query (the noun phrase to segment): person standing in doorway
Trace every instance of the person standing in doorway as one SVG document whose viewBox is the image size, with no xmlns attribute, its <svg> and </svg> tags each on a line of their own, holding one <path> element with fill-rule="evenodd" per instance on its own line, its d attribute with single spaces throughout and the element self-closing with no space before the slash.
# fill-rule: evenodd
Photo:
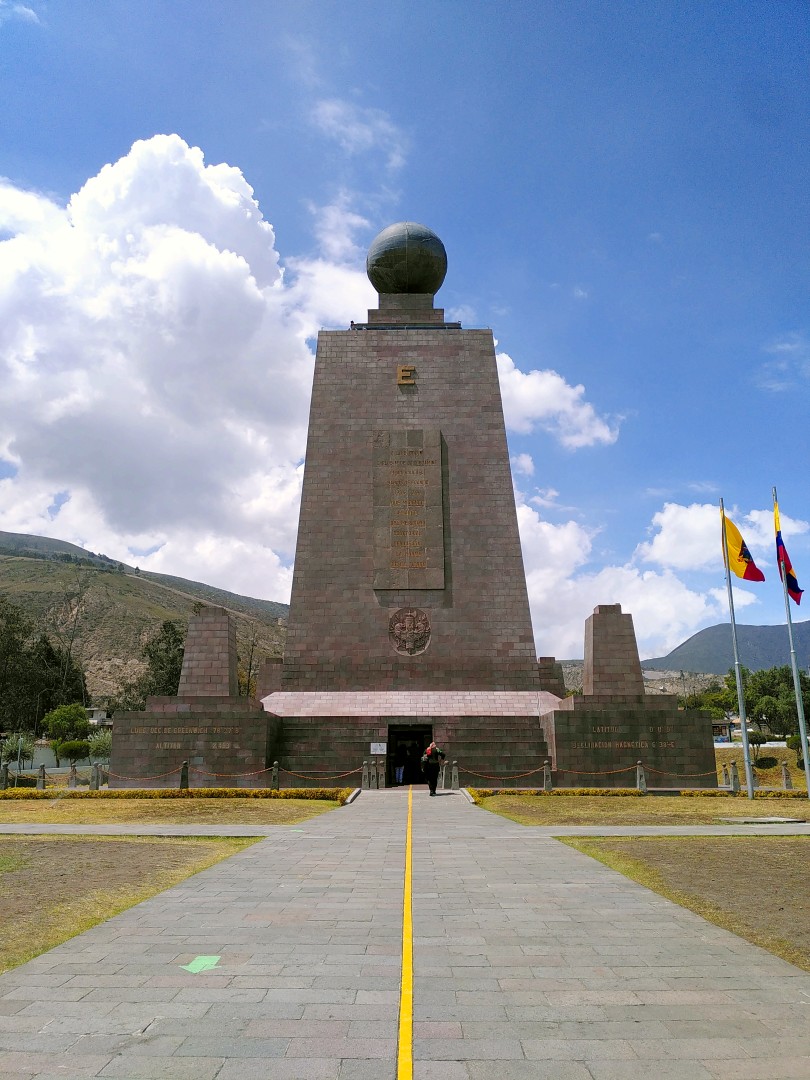
<svg viewBox="0 0 810 1080">
<path fill-rule="evenodd" d="M 445 753 L 436 745 L 435 741 L 431 741 L 421 759 L 422 768 L 429 786 L 429 792 L 431 797 L 435 796 L 439 772 L 442 763 L 445 759 Z"/>
<path fill-rule="evenodd" d="M 395 772 L 395 783 L 398 787 L 403 784 L 405 767 L 407 760 L 407 751 L 404 744 L 401 742 L 397 744 L 394 758 Z"/>
</svg>

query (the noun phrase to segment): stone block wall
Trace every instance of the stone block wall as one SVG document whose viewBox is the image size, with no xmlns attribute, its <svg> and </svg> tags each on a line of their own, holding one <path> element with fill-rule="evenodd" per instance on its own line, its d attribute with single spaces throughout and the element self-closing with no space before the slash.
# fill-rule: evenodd
<svg viewBox="0 0 810 1080">
<path fill-rule="evenodd" d="M 564 699 L 552 716 L 555 733 L 555 784 L 560 787 L 635 787 L 635 764 L 641 759 L 647 771 L 647 785 L 652 788 L 713 788 L 717 786 L 711 719 L 707 714 L 678 710 L 675 696 L 661 695 L 638 701 L 635 695 L 617 695 L 611 700 L 575 696 Z"/>
<path fill-rule="evenodd" d="M 235 625 L 223 607 L 204 607 L 200 612 L 190 617 L 178 693 L 182 697 L 234 697 L 238 696 L 236 633 Z"/>
<path fill-rule="evenodd" d="M 321 332 L 318 340 L 296 557 L 282 681 L 283 690 L 470 689 L 540 689 L 518 530 L 492 334 L 490 330 L 462 330 L 447 324 L 428 296 L 383 296 L 366 329 Z M 380 552 L 391 551 L 389 564 L 380 566 Z M 374 329 L 374 321 L 400 329 Z"/>
<path fill-rule="evenodd" d="M 622 613 L 620 604 L 598 606 L 586 622 L 583 675 L 583 696 L 595 696 L 634 695 L 640 699 L 644 697 L 645 691 L 635 634 L 631 615 Z"/>
<path fill-rule="evenodd" d="M 266 771 L 272 763 L 278 729 L 278 719 L 267 714 L 256 699 L 221 697 L 196 698 L 149 697 L 144 712 L 117 712 L 113 718 L 113 740 L 109 786 L 113 788 L 175 788 L 179 786 L 179 770 L 184 760 L 189 763 L 189 787 L 270 787 L 270 773 Z"/>
</svg>

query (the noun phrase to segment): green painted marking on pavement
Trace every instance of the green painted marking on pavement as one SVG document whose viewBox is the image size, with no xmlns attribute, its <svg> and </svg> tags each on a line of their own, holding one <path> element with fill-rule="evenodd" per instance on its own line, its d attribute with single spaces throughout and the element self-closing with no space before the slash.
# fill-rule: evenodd
<svg viewBox="0 0 810 1080">
<path fill-rule="evenodd" d="M 183 969 L 195 974 L 215 968 L 218 964 L 221 958 L 220 956 L 197 956 L 192 962 L 187 965 L 182 965 Z"/>
</svg>

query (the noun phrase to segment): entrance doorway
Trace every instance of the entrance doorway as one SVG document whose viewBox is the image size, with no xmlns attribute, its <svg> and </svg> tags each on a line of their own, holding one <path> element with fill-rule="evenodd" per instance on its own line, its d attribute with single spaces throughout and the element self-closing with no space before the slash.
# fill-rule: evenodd
<svg viewBox="0 0 810 1080">
<path fill-rule="evenodd" d="M 396 766 L 403 766 L 403 784 L 425 784 L 426 780 L 421 769 L 421 757 L 433 737 L 432 725 L 388 725 L 388 751 L 386 763 L 386 781 L 389 786 L 396 786 Z"/>
</svg>

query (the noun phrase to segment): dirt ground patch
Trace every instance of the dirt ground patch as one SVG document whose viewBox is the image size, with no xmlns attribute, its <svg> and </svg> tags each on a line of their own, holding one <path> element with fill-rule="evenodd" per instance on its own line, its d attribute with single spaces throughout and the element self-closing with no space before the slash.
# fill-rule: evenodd
<svg viewBox="0 0 810 1080">
<path fill-rule="evenodd" d="M 621 796 L 564 796 L 496 795 L 482 800 L 484 808 L 526 825 L 648 825 L 721 824 L 725 818 L 758 818 L 779 817 L 810 821 L 810 801 L 803 799 L 764 799 L 750 800 L 745 797 L 707 798 L 652 796 L 643 797 Z"/>
<path fill-rule="evenodd" d="M 0 868 L 0 971 L 15 966 L 232 854 L 256 841 L 252 839 L 223 839 L 40 837 L 3 836 Z"/>
<path fill-rule="evenodd" d="M 810 843 L 809 837 L 649 837 L 566 839 L 567 844 L 601 861 L 646 886 L 715 923 L 801 967 L 810 971 L 810 923 L 807 919 Z"/>
<path fill-rule="evenodd" d="M 299 799 L 191 799 L 187 800 L 133 799 L 68 799 L 56 796 L 51 800 L 0 800 L 0 824 L 172 824 L 287 825 L 304 821 L 337 807 L 335 802 Z"/>
</svg>

